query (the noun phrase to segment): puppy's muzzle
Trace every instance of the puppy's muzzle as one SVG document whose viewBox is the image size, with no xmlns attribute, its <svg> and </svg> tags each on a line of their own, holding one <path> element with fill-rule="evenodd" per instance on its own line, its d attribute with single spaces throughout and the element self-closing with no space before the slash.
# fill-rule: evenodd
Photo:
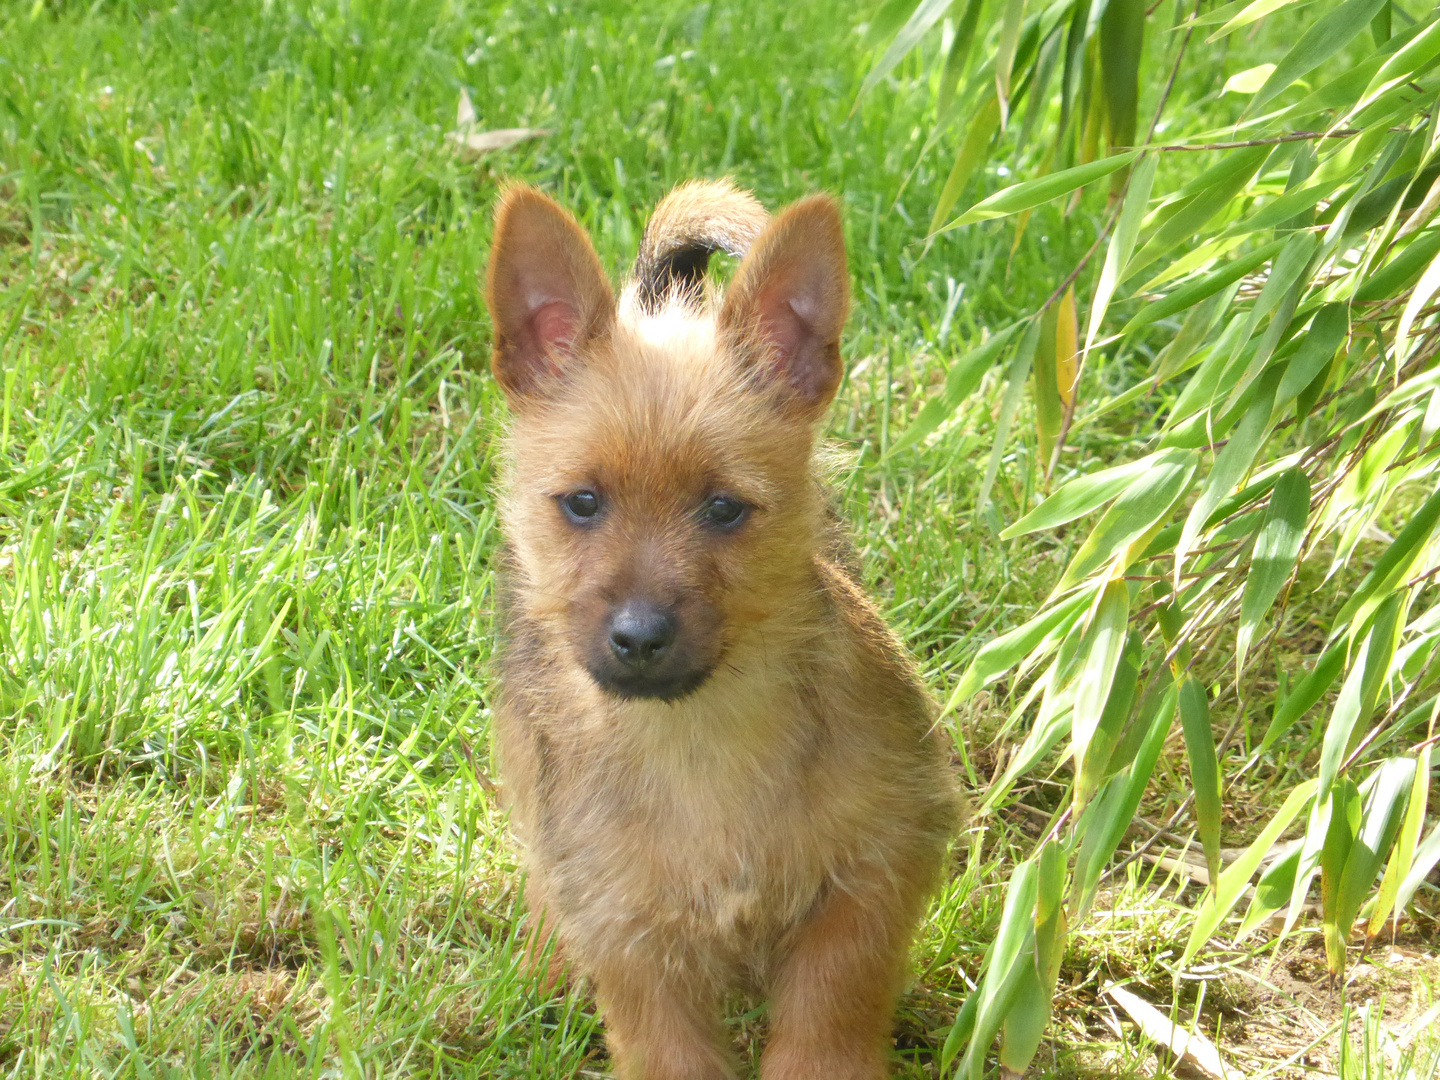
<svg viewBox="0 0 1440 1080">
<path fill-rule="evenodd" d="M 677 610 L 647 600 L 632 598 L 618 603 L 609 612 L 601 628 L 603 640 L 593 647 L 588 667 L 592 676 L 603 689 L 620 697 L 675 700 L 697 689 L 709 675 L 713 665 L 697 655 L 692 641 L 688 645 Z"/>
</svg>

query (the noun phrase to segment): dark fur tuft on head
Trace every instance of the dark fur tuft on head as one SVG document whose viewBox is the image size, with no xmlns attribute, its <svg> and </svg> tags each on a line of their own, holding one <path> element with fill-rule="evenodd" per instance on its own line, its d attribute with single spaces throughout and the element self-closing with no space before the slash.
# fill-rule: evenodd
<svg viewBox="0 0 1440 1080">
<path fill-rule="evenodd" d="M 735 187 L 729 180 L 687 182 L 674 190 L 657 206 L 646 227 L 633 271 L 641 310 L 656 312 L 673 296 L 688 304 L 698 301 L 711 255 L 718 251 L 738 257 L 746 254 L 769 220 L 768 214 L 752 195 Z"/>
</svg>

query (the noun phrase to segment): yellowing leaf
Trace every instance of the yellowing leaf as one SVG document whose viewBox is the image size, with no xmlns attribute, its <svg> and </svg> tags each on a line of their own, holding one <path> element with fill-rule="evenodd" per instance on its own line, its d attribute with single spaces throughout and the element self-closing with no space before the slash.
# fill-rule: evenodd
<svg viewBox="0 0 1440 1080">
<path fill-rule="evenodd" d="M 1272 63 L 1265 63 L 1240 72 L 1232 76 L 1226 81 L 1222 93 L 1254 94 L 1261 88 L 1275 69 L 1276 65 Z"/>
<path fill-rule="evenodd" d="M 1055 363 L 1057 391 L 1061 400 L 1068 408 L 1074 403 L 1075 386 L 1078 375 L 1076 359 L 1077 355 L 1078 326 L 1076 314 L 1074 289 L 1073 284 L 1062 297 L 1058 310 L 1055 345 Z"/>
</svg>

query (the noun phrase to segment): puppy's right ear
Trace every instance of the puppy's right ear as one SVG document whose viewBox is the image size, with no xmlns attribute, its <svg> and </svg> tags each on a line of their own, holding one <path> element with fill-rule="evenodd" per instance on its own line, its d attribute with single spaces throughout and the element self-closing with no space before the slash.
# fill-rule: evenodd
<svg viewBox="0 0 1440 1080">
<path fill-rule="evenodd" d="M 504 191 L 497 212 L 488 275 L 487 294 L 495 338 L 491 370 L 514 405 L 543 394 L 547 385 L 564 374 L 583 348 L 609 333 L 615 319 L 615 302 L 601 264 L 585 232 L 565 210 L 534 188 L 517 184 Z"/>
</svg>

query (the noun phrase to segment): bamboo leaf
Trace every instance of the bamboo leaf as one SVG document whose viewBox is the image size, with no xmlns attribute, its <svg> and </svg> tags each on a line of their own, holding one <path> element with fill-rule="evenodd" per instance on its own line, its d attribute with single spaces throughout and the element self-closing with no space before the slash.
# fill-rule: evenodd
<svg viewBox="0 0 1440 1080">
<path fill-rule="evenodd" d="M 1197 824 L 1212 882 L 1220 879 L 1219 857 L 1222 802 L 1220 772 L 1206 692 L 1202 684 L 1193 677 L 1186 677 L 1179 686 L 1179 710 L 1186 743 L 1195 798 Z"/>
<path fill-rule="evenodd" d="M 1345 176 L 1328 178 L 1287 192 L 1271 201 L 1263 204 L 1260 209 L 1229 227 L 1223 235 L 1227 237 L 1238 237 L 1284 225 L 1309 210 L 1328 197 L 1349 177 Z"/>
<path fill-rule="evenodd" d="M 1027 966 L 1033 968 L 1034 918 L 1038 888 L 1038 867 L 1034 858 L 1018 864 L 1010 879 L 1000 922 L 976 992 L 978 999 L 973 1035 L 958 1071 L 972 1080 L 979 1080 L 983 1072 L 984 1059 L 1020 986 L 1021 974 Z"/>
<path fill-rule="evenodd" d="M 1227 79 L 1222 90 L 1222 94 L 1237 93 L 1246 95 L 1256 93 L 1274 70 L 1276 65 L 1272 63 L 1266 63 L 1239 72 Z"/>
<path fill-rule="evenodd" d="M 1005 0 L 1005 7 L 1002 13 L 1000 32 L 995 61 L 996 88 L 1000 114 L 1000 125 L 1003 130 L 1008 123 L 1012 71 L 1024 18 L 1025 0 Z"/>
<path fill-rule="evenodd" d="M 1258 110 L 1297 80 L 1322 65 L 1345 46 L 1367 26 L 1386 0 L 1347 0 L 1311 24 L 1279 62 L 1276 69 L 1252 101 L 1251 108 Z"/>
<path fill-rule="evenodd" d="M 1351 749 L 1357 726 L 1367 720 L 1372 712 L 1388 671 L 1394 651 L 1396 625 L 1402 597 L 1393 593 L 1382 605 L 1341 689 L 1325 731 L 1318 773 L 1320 789 L 1323 796 L 1337 776 L 1340 766 Z"/>
<path fill-rule="evenodd" d="M 1281 8 L 1295 2 L 1295 0 L 1253 0 L 1221 27 L 1206 39 L 1207 44 L 1211 44 L 1233 32 L 1261 19 Z"/>
<path fill-rule="evenodd" d="M 1395 903 L 1397 912 L 1404 911 L 1421 884 L 1440 860 L 1440 825 L 1436 825 L 1416 851 L 1410 872 L 1402 883 L 1398 891 Z"/>
<path fill-rule="evenodd" d="M 1077 774 L 1083 774 L 1088 749 L 1110 695 L 1115 673 L 1126 642 L 1126 628 L 1129 612 L 1129 587 L 1124 580 L 1112 580 L 1105 587 L 1099 597 L 1082 646 L 1084 657 L 1078 678 L 1072 725 L 1072 748 Z M 1084 806 L 1091 792 L 1076 786 L 1075 803 L 1077 810 Z M 1102 748 L 1107 762 L 1110 746 Z"/>
<path fill-rule="evenodd" d="M 929 226 L 931 237 L 942 230 L 942 224 L 959 197 L 970 177 L 985 155 L 990 142 L 999 126 L 1000 113 L 998 100 L 991 94 L 977 109 L 937 201 Z"/>
<path fill-rule="evenodd" d="M 1339 676 L 1344 667 L 1345 649 L 1337 644 L 1330 648 L 1318 658 L 1313 668 L 1278 705 L 1258 751 L 1262 754 L 1268 751 L 1282 734 L 1297 720 L 1317 704 Z"/>
<path fill-rule="evenodd" d="M 1182 464 L 1190 458 L 1190 452 L 1181 450 L 1168 450 L 1158 452 L 1132 462 L 1078 477 L 1067 482 L 1028 514 L 999 534 L 1006 539 L 1060 526 L 1085 515 L 1109 502 L 1124 491 L 1137 479 L 1157 465 Z"/>
<path fill-rule="evenodd" d="M 879 42 L 891 37 L 906 20 L 909 14 L 918 6 L 919 0 L 888 0 L 871 21 L 865 35 L 867 42 Z"/>
<path fill-rule="evenodd" d="M 1302 910 L 1312 881 L 1319 869 L 1333 811 L 1336 804 L 1334 798 L 1317 790 L 1317 794 L 1312 806 L 1297 863 L 1284 928 L 1279 936 L 1281 940 L 1289 933 Z"/>
<path fill-rule="evenodd" d="M 1284 857 L 1276 860 L 1265 872 L 1256 886 L 1253 899 L 1245 916 L 1235 934 L 1235 942 L 1241 941 L 1279 910 L 1290 902 L 1302 850 L 1298 845 Z"/>
<path fill-rule="evenodd" d="M 1109 133 L 1110 151 L 1134 145 L 1139 92 L 1139 69 L 1143 46 L 1146 0 L 1108 0 L 1099 24 L 1099 56 Z"/>
<path fill-rule="evenodd" d="M 1416 759 L 1406 813 L 1380 888 L 1376 906 L 1371 915 L 1367 929 L 1367 937 L 1372 940 L 1378 935 L 1393 910 L 1395 917 L 1394 929 L 1398 930 L 1398 923 L 1401 909 L 1395 906 L 1402 882 L 1407 878 L 1413 866 L 1427 810 L 1430 779 L 1431 745 L 1426 745 L 1420 751 Z"/>
<path fill-rule="evenodd" d="M 1045 203 L 1107 176 L 1135 161 L 1141 152 L 1137 150 L 1119 154 L 1008 187 L 986 198 L 938 231 L 942 232 L 978 221 L 1007 216 Z"/>
<path fill-rule="evenodd" d="M 1334 620 L 1330 634 L 1332 640 L 1342 631 L 1350 625 L 1362 607 L 1369 605 L 1371 600 L 1389 592 L 1408 576 L 1410 569 L 1423 554 L 1440 515 L 1440 489 L 1436 490 L 1415 513 L 1355 589 Z"/>
<path fill-rule="evenodd" d="M 1354 297 L 1358 302 L 1367 303 L 1389 299 L 1397 294 L 1418 277 L 1440 251 L 1440 226 L 1414 234 L 1414 239 L 1396 255 L 1357 286 Z"/>
<path fill-rule="evenodd" d="M 1325 304 L 1317 311 L 1299 347 L 1289 360 L 1277 390 L 1274 409 L 1276 416 L 1301 394 L 1331 361 L 1349 331 L 1348 308 L 1342 304 Z"/>
<path fill-rule="evenodd" d="M 1180 538 L 1174 549 L 1174 582 L 1179 588 L 1185 557 L 1204 528 L 1211 514 L 1237 486 L 1249 470 L 1269 428 L 1272 399 L 1262 394 L 1244 415 L 1231 433 L 1229 440 L 1216 456 L 1216 460 L 1183 526 Z"/>
<path fill-rule="evenodd" d="M 987 502 L 995 480 L 1014 416 L 1019 407 L 1030 368 L 1036 353 L 1041 331 L 1041 324 L 1038 320 L 1031 323 L 1016 352 L 1007 371 L 1006 379 L 1007 383 L 995 429 L 994 442 L 983 480 L 976 499 L 977 505 L 984 506 Z"/>
<path fill-rule="evenodd" d="M 945 13 L 953 0 L 921 0 L 880 59 L 866 76 L 859 93 L 862 97 L 904 58 Z"/>
<path fill-rule="evenodd" d="M 1335 899 L 1335 932 L 1342 947 L 1348 941 L 1359 909 L 1387 856 L 1401 825 L 1401 798 L 1408 793 L 1415 774 L 1415 760 L 1408 758 L 1392 758 L 1385 761 L 1367 781 L 1358 830 L 1347 856 Z"/>
<path fill-rule="evenodd" d="M 1440 255 L 1437 256 L 1427 268 L 1414 288 L 1402 314 L 1395 335 L 1395 361 L 1397 366 L 1404 363 L 1410 352 L 1410 335 L 1416 319 L 1440 287 Z"/>
<path fill-rule="evenodd" d="M 1269 147 L 1259 146 L 1227 152 L 1220 161 L 1186 187 L 1194 187 L 1194 193 L 1165 211 L 1167 215 L 1150 239 L 1135 255 L 1127 271 L 1127 276 L 1132 275 L 1182 242 L 1189 242 L 1216 213 L 1231 205 L 1236 196 L 1246 187 L 1269 155 Z"/>
<path fill-rule="evenodd" d="M 986 644 L 969 664 L 947 705 L 947 711 L 966 700 L 1023 659 L 1045 638 L 1059 628 L 1069 627 L 1080 616 L 1093 599 L 1093 592 L 1083 590 L 1046 609 L 1026 623 Z"/>
<path fill-rule="evenodd" d="M 1002 1069 L 1007 1075 L 1022 1076 L 1035 1053 L 1051 1016 L 1053 989 L 1045 986 L 1035 963 L 1021 965 L 1016 977 L 1017 983 L 1011 1003 L 1004 1015 L 1001 1028 L 1001 1042 L 998 1056 Z"/>
<path fill-rule="evenodd" d="M 1308 474 L 1296 467 L 1282 474 L 1273 488 L 1269 506 L 1257 537 L 1242 596 L 1237 644 L 1236 675 L 1238 679 L 1255 632 L 1294 570 L 1304 537 L 1310 506 L 1310 485 Z"/>
<path fill-rule="evenodd" d="M 967 66 L 984 0 L 968 0 L 965 10 L 957 26 L 946 60 L 936 97 L 936 115 L 942 117 L 948 114 L 958 83 Z"/>
<path fill-rule="evenodd" d="M 1105 513 L 1076 553 L 1056 587 L 1057 592 L 1066 589 L 1092 572 L 1163 520 L 1187 488 L 1196 468 L 1196 455 L 1192 452 L 1171 458 L 1158 455 L 1151 467 L 1126 490 Z"/>
<path fill-rule="evenodd" d="M 1245 887 L 1275 843 L 1315 793 L 1316 781 L 1312 778 L 1294 788 L 1284 803 L 1260 834 L 1233 863 L 1214 879 L 1216 887 L 1207 894 L 1196 915 L 1196 919 L 1179 966 L 1187 966 L 1232 910 L 1242 895 Z M 1284 895 L 1288 900 L 1288 888 Z"/>
<path fill-rule="evenodd" d="M 1345 943 L 1341 936 L 1338 915 L 1340 884 L 1362 818 L 1362 800 L 1356 785 L 1347 776 L 1335 784 L 1330 794 L 1331 811 L 1320 857 L 1322 918 L 1328 970 L 1336 978 L 1343 971 Z"/>
<path fill-rule="evenodd" d="M 1367 86 L 1359 101 L 1350 111 L 1349 116 L 1355 116 L 1389 90 L 1405 81 L 1417 71 L 1431 63 L 1440 53 L 1440 21 L 1433 21 L 1401 48 L 1386 59 Z"/>
<path fill-rule="evenodd" d="M 1113 295 L 1132 253 L 1149 199 L 1159 159 L 1157 154 L 1143 158 L 1132 176 L 1120 217 L 1107 249 L 1106 258 L 1091 306 L 1084 351 L 1087 356 L 1096 338 Z"/>
<path fill-rule="evenodd" d="M 1058 306 L 1053 305 L 1042 312 L 1040 336 L 1033 368 L 1034 386 L 1034 403 L 1040 461 L 1048 463 L 1051 459 L 1060 433 L 1064 412 L 1064 403 L 1060 396 L 1057 367 L 1060 361 L 1057 339 Z"/>
<path fill-rule="evenodd" d="M 1314 235 L 1308 232 L 1300 232 L 1290 238 L 1277 256 L 1261 293 L 1253 305 L 1242 337 L 1247 341 L 1267 315 L 1272 315 L 1270 326 L 1218 411 L 1221 416 L 1230 411 L 1265 369 L 1282 333 L 1289 325 L 1298 299 L 1297 284 L 1310 264 L 1318 243 Z"/>
<path fill-rule="evenodd" d="M 1015 751 L 1002 776 L 991 783 L 981 804 L 980 813 L 986 813 L 1001 801 L 1019 777 L 1024 774 L 1055 747 L 1070 731 L 1072 712 L 1054 709 L 1050 714 L 1038 717 L 1021 746 Z"/>
<path fill-rule="evenodd" d="M 1078 345 L 1077 340 L 1078 333 L 1074 286 L 1070 286 L 1062 295 L 1057 307 L 1056 348 L 1056 376 L 1057 390 L 1061 401 L 1067 409 L 1074 405 L 1078 373 L 1077 362 Z"/>
<path fill-rule="evenodd" d="M 1065 884 L 1065 854 L 1061 844 L 1053 840 L 1045 842 L 1037 856 L 1037 895 L 1034 920 L 1034 963 L 1022 973 L 1014 1001 L 1005 1016 L 999 1057 L 1003 1069 L 1016 1076 L 1022 1075 L 1033 1058 L 1051 1014 L 1051 1004 L 1062 957 L 1066 926 L 1065 912 L 1062 903 Z"/>
<path fill-rule="evenodd" d="M 940 394 L 927 402 L 915 419 L 890 446 L 888 454 L 894 454 L 911 447 L 925 439 L 952 415 L 977 387 L 984 375 L 994 364 L 1004 349 L 1027 323 L 1023 321 L 1009 326 L 954 361 L 947 374 L 945 385 Z"/>
<path fill-rule="evenodd" d="M 1271 259 L 1284 245 L 1284 240 L 1276 240 L 1245 256 L 1235 260 L 1141 309 L 1122 329 L 1122 333 L 1127 334 L 1191 307 L 1243 278 Z"/>
<path fill-rule="evenodd" d="M 1140 666 L 1140 638 L 1132 632 L 1128 637 L 1126 647 L 1116 668 L 1109 692 L 1076 774 L 1075 806 L 1084 806 L 1110 772 L 1114 763 L 1113 753 L 1130 714 L 1138 681 Z"/>
<path fill-rule="evenodd" d="M 1081 919 L 1093 901 L 1101 873 L 1132 822 L 1175 715 L 1177 688 L 1172 684 L 1163 695 L 1153 699 L 1154 713 L 1141 718 L 1145 735 L 1128 769 L 1116 776 L 1082 814 L 1077 830 L 1081 844 L 1076 860 L 1069 907 L 1072 922 Z"/>
</svg>

